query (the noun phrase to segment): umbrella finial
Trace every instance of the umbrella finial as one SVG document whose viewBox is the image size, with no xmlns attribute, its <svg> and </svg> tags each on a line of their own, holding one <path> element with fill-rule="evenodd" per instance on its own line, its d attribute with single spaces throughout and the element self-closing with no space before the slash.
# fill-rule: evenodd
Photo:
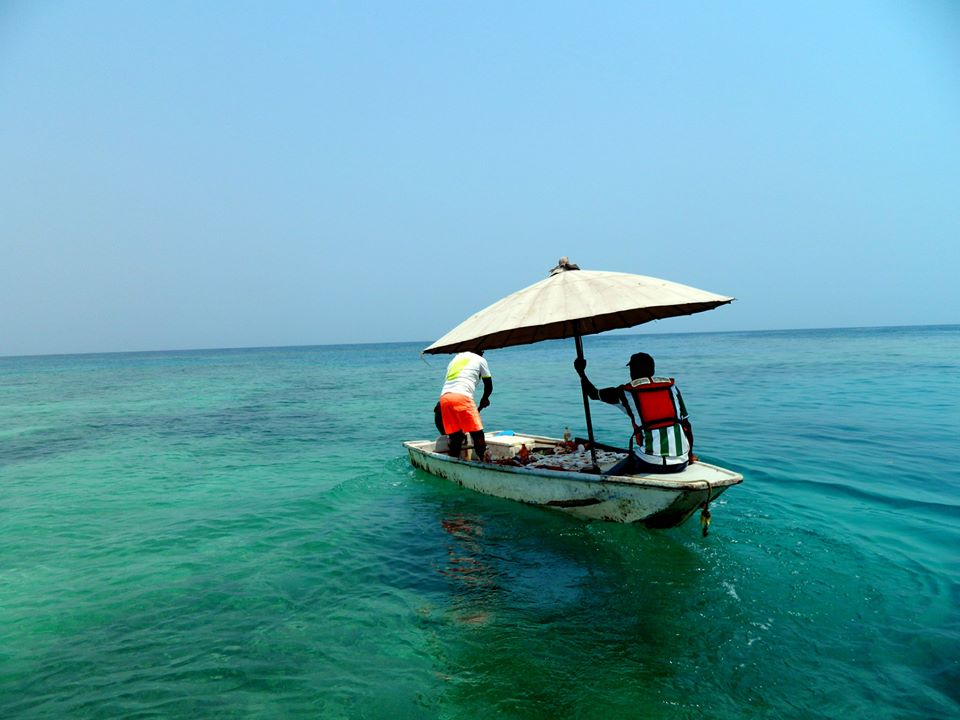
<svg viewBox="0 0 960 720">
<path fill-rule="evenodd" d="M 550 270 L 550 277 L 561 272 L 572 270 L 580 270 L 579 266 L 570 262 L 568 257 L 564 256 L 559 259 L 557 266 Z"/>
</svg>

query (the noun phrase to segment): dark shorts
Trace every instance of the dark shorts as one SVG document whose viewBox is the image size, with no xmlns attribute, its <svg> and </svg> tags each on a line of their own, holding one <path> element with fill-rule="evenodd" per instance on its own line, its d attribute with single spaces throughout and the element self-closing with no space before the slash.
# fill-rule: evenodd
<svg viewBox="0 0 960 720">
<path fill-rule="evenodd" d="M 634 455 L 632 459 L 633 469 L 634 473 L 651 473 L 666 474 L 682 472 L 688 465 L 687 461 L 682 463 L 673 465 L 653 464 L 645 461 L 639 458 Z"/>
</svg>

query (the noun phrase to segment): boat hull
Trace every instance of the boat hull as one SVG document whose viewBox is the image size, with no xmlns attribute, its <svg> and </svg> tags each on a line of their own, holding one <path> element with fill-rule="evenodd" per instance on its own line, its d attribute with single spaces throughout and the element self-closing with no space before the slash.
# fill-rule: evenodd
<svg viewBox="0 0 960 720">
<path fill-rule="evenodd" d="M 607 475 L 460 460 L 434 451 L 434 441 L 411 441 L 404 443 L 413 466 L 432 475 L 449 480 L 469 489 L 486 494 L 534 505 L 560 510 L 581 518 L 626 523 L 641 523 L 652 528 L 667 528 L 681 525 L 704 503 L 715 499 L 730 486 L 742 482 L 742 475 L 707 463 L 696 462 L 680 473 L 664 475 Z"/>
</svg>

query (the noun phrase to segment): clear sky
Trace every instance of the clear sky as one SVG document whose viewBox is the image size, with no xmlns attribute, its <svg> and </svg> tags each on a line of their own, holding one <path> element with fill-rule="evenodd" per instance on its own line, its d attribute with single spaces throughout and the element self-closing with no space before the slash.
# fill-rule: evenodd
<svg viewBox="0 0 960 720">
<path fill-rule="evenodd" d="M 957 323 L 960 315 L 960 2 L 869 0 L 773 2 L 236 2 L 44 2 L 0 0 L 0 355 L 421 340 L 431 342 L 482 306 L 542 278 L 563 254 L 586 269 L 614 270 L 662 277 L 738 298 L 732 307 L 646 326 L 656 332 Z"/>
</svg>

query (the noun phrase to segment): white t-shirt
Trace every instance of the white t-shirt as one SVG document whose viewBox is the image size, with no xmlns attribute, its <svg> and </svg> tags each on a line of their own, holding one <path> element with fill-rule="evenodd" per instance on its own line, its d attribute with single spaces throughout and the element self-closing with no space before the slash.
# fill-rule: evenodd
<svg viewBox="0 0 960 720">
<path fill-rule="evenodd" d="M 473 398 L 477 385 L 481 378 L 488 378 L 492 377 L 486 360 L 481 356 L 471 352 L 463 352 L 456 355 L 448 365 L 446 376 L 441 395 L 451 393 L 463 395 Z"/>
</svg>

